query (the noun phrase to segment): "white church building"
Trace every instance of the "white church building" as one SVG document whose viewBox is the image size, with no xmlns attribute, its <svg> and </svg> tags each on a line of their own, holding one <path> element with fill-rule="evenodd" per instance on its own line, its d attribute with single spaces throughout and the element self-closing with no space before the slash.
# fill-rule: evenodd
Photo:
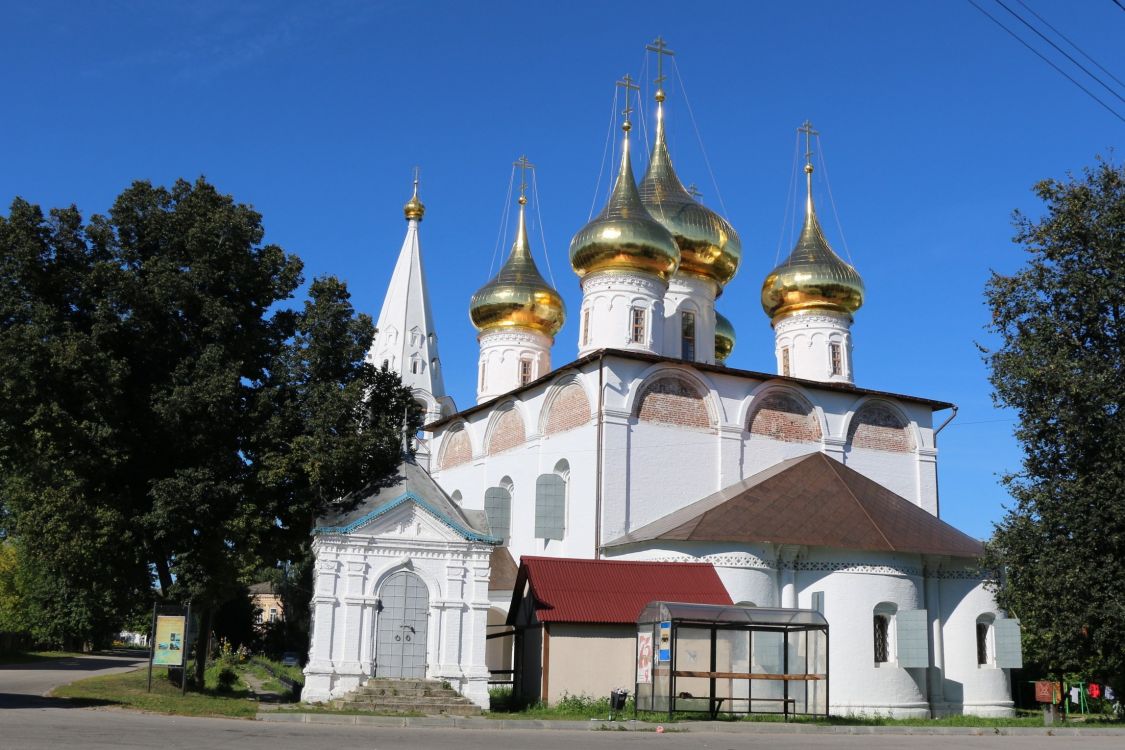
<svg viewBox="0 0 1125 750">
<path fill-rule="evenodd" d="M 734 603 L 763 607 L 818 609 L 831 624 L 831 712 L 926 717 L 960 712 L 996 716 L 1012 714 L 1009 668 L 1020 667 L 1019 626 L 999 609 L 976 567 L 982 545 L 939 519 L 936 436 L 956 411 L 952 403 L 867 389 L 854 383 L 851 326 L 866 294 L 860 275 L 829 248 L 813 205 L 811 160 L 805 167 L 808 191 L 803 228 L 793 252 L 762 282 L 761 303 L 775 334 L 775 374 L 725 367 L 735 341 L 733 327 L 716 309 L 716 300 L 741 266 L 740 237 L 727 221 L 689 195 L 673 169 L 664 134 L 664 92 L 657 90 L 657 132 L 646 172 L 638 185 L 632 169 L 627 119 L 615 186 L 602 212 L 576 232 L 570 246 L 570 263 L 582 287 L 576 359 L 555 367 L 550 353 L 566 314 L 561 296 L 540 276 L 530 252 L 521 194 L 515 242 L 503 268 L 470 299 L 470 315 L 479 332 L 477 405 L 458 411 L 444 392 L 435 325 L 427 299 L 419 238 L 424 209 L 416 191 L 406 207 L 407 232 L 378 321 L 370 361 L 401 373 L 430 417 L 415 460 L 346 517 L 321 519 L 314 533 L 315 568 L 314 625 L 303 699 L 327 700 L 354 689 L 370 676 L 422 676 L 443 680 L 486 708 L 489 673 L 511 667 L 511 655 L 485 638 L 506 620 L 513 597 L 511 568 L 524 556 L 711 563 Z"/>
</svg>

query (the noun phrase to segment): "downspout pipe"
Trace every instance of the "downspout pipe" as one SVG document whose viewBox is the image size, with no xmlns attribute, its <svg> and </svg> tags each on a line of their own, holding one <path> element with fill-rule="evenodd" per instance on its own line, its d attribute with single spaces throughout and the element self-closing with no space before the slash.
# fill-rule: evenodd
<svg viewBox="0 0 1125 750">
<path fill-rule="evenodd" d="M 594 559 L 601 559 L 601 532 L 603 520 L 602 515 L 603 487 L 603 457 L 604 411 L 604 349 L 599 353 L 598 362 L 598 393 L 597 416 L 597 436 L 595 506 L 595 540 Z"/>
</svg>

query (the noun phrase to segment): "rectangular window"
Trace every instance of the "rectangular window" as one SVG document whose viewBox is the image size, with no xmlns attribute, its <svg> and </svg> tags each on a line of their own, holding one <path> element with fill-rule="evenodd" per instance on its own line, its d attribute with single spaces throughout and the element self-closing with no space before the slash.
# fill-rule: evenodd
<svg viewBox="0 0 1125 750">
<path fill-rule="evenodd" d="M 686 311 L 681 313 L 681 326 L 682 344 L 681 359 L 688 361 L 695 361 L 695 316 L 693 312 Z"/>
<path fill-rule="evenodd" d="M 554 473 L 541 475 L 538 479 L 536 485 L 535 534 L 537 538 L 562 540 L 564 536 L 565 528 L 566 481 L 562 477 Z"/>
<path fill-rule="evenodd" d="M 270 608 L 269 613 L 269 622 L 276 622 L 278 618 L 278 611 L 274 608 Z"/>
<path fill-rule="evenodd" d="M 589 321 L 590 313 L 589 309 L 584 309 L 582 317 L 582 345 L 584 346 L 589 344 Z"/>
<path fill-rule="evenodd" d="M 529 383 L 532 378 L 532 364 L 530 360 L 524 359 L 520 359 L 520 384 L 523 385 Z"/>
<path fill-rule="evenodd" d="M 644 344 L 646 339 L 645 322 L 645 310 L 635 306 L 632 311 L 631 343 Z"/>
<path fill-rule="evenodd" d="M 977 659 L 978 665 L 986 665 L 989 663 L 988 656 L 988 646 L 989 624 L 984 622 L 977 622 L 976 627 Z"/>
<path fill-rule="evenodd" d="M 790 357 L 790 351 L 789 347 L 784 347 L 782 350 L 782 376 L 791 376 Z"/>
<path fill-rule="evenodd" d="M 840 344 L 836 343 L 830 343 L 831 376 L 842 375 L 842 352 Z"/>
<path fill-rule="evenodd" d="M 875 615 L 873 619 L 874 629 L 874 659 L 876 663 L 884 663 L 888 662 L 889 648 L 888 638 L 889 624 L 889 618 L 885 615 Z"/>
</svg>

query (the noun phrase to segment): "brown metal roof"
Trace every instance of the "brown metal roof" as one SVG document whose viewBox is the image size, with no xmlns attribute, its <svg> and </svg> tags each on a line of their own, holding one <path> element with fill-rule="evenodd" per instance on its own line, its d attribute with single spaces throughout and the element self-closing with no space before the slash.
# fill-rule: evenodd
<svg viewBox="0 0 1125 750">
<path fill-rule="evenodd" d="M 595 351 L 557 368 L 541 377 L 502 395 L 434 421 L 424 426 L 425 431 L 430 431 L 454 421 L 491 408 L 502 401 L 522 392 L 533 390 L 541 384 L 555 379 L 566 371 L 575 370 L 602 357 L 614 357 L 658 363 L 664 362 L 692 367 L 702 371 L 743 377 L 763 382 L 772 380 L 790 382 L 812 390 L 834 391 L 860 395 L 882 396 L 898 400 L 929 406 L 932 411 L 940 411 L 954 407 L 952 403 L 920 397 L 857 387 L 849 383 L 816 381 L 775 374 L 696 362 L 689 362 L 672 357 L 628 350 L 604 349 Z"/>
<path fill-rule="evenodd" d="M 632 624 L 647 604 L 655 600 L 671 600 L 693 603 L 731 605 L 730 596 L 710 563 L 669 563 L 638 561 L 620 561 L 522 556 L 507 624 L 515 625 L 525 586 L 529 584 L 538 622 Z"/>
<path fill-rule="evenodd" d="M 844 464 L 818 452 L 785 461 L 608 543 L 608 547 L 655 540 L 782 543 L 848 549 L 978 557 L 984 552 L 981 543 Z"/>
</svg>

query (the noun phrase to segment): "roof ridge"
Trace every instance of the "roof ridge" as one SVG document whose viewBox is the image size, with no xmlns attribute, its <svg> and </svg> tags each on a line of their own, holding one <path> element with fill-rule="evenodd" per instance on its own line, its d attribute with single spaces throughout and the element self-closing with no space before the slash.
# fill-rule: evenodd
<svg viewBox="0 0 1125 750">
<path fill-rule="evenodd" d="M 843 485 L 847 493 L 861 510 L 864 515 L 875 529 L 891 551 L 899 551 L 893 543 L 888 538 L 879 524 L 872 516 L 864 504 L 852 490 L 848 482 L 838 469 L 837 467 L 845 467 L 845 464 L 830 458 L 822 452 L 818 454 L 822 456 L 830 463 L 831 469 Z"/>
</svg>

